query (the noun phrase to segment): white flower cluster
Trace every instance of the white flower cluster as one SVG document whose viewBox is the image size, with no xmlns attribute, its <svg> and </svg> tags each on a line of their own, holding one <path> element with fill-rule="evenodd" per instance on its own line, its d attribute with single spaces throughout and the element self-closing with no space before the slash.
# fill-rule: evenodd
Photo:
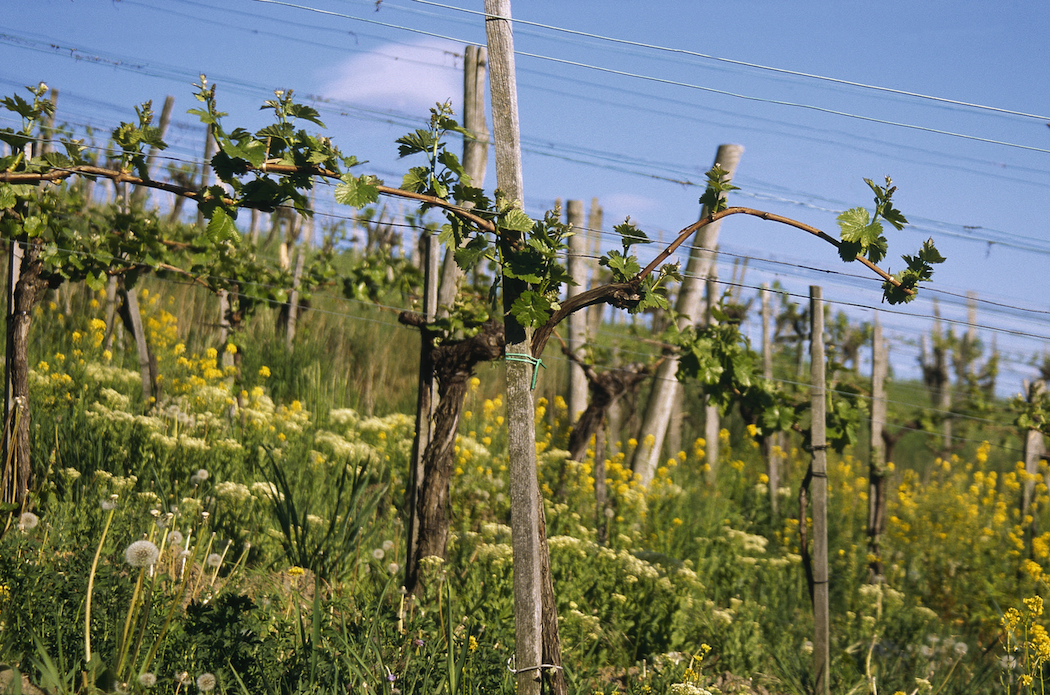
<svg viewBox="0 0 1050 695">
<path fill-rule="evenodd" d="M 727 527 L 725 528 L 726 536 L 731 540 L 740 542 L 745 552 L 761 553 L 765 553 L 768 539 L 763 536 L 752 534 Z"/>
</svg>

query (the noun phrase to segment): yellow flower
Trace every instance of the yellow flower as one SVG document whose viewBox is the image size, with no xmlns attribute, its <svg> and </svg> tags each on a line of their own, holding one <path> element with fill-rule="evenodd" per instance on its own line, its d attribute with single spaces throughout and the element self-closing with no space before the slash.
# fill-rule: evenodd
<svg viewBox="0 0 1050 695">
<path fill-rule="evenodd" d="M 1031 615 L 1034 617 L 1041 616 L 1043 612 L 1043 602 L 1042 598 L 1038 596 L 1024 599 L 1023 602 Z"/>
<path fill-rule="evenodd" d="M 477 650 L 478 646 L 478 641 L 474 635 L 469 635 L 469 641 L 468 645 L 469 651 L 473 653 Z"/>
<path fill-rule="evenodd" d="M 237 346 L 232 343 L 227 343 L 225 348 L 225 352 L 232 355 L 237 353 Z"/>
<path fill-rule="evenodd" d="M 288 568 L 287 573 L 293 576 L 302 576 L 305 572 L 304 568 L 297 566 L 293 566 Z"/>
<path fill-rule="evenodd" d="M 259 375 L 264 378 L 267 378 L 271 376 L 271 370 L 266 366 L 262 366 L 259 370 Z"/>
</svg>

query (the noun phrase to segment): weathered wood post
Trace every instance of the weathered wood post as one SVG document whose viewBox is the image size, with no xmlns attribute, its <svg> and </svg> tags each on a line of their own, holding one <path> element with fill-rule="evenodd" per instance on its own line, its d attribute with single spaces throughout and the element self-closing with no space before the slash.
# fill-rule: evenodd
<svg viewBox="0 0 1050 695">
<path fill-rule="evenodd" d="M 668 355 L 657 371 L 643 421 L 639 442 L 632 459 L 632 469 L 642 484 L 649 485 L 658 466 L 678 386 L 676 375 L 679 360 L 673 355 Z M 717 244 L 720 221 L 704 226 L 692 247 L 683 280 L 674 309 L 682 318 L 682 327 L 690 322 L 702 324 L 703 299 L 707 276 L 713 266 L 714 257 L 711 251 Z M 719 147 L 714 161 L 732 178 L 744 149 L 741 145 L 726 144 Z M 711 213 L 705 206 L 701 212 L 701 219 Z"/>
<path fill-rule="evenodd" d="M 573 235 L 568 239 L 567 260 L 567 272 L 579 284 L 567 286 L 567 297 L 571 298 L 583 292 L 587 284 L 587 239 L 583 234 L 583 203 L 579 200 L 568 200 L 566 204 L 566 220 L 573 228 Z M 569 422 L 574 422 L 587 407 L 588 381 L 582 365 L 569 361 L 569 388 L 567 401 Z M 568 317 L 567 341 L 569 350 L 578 358 L 587 341 L 587 311 L 578 311 Z"/>
<path fill-rule="evenodd" d="M 519 695 L 540 695 L 545 676 L 556 694 L 567 692 L 560 661 L 560 647 L 536 465 L 534 409 L 531 387 L 538 361 L 531 353 L 531 331 L 520 324 L 510 312 L 510 307 L 525 288 L 523 281 L 503 275 L 503 301 L 505 316 L 507 407 L 513 561 L 516 690 Z M 520 204 L 524 201 L 510 0 L 485 0 L 486 32 L 490 63 L 490 85 L 498 187 L 509 200 Z M 496 231 L 504 255 L 512 254 L 521 242 L 521 235 Z"/>
<path fill-rule="evenodd" d="M 822 290 L 819 286 L 810 286 L 811 342 L 811 444 L 812 448 L 813 550 L 812 562 L 813 572 L 814 638 L 815 695 L 829 695 L 830 659 L 827 526 L 827 475 L 825 422 L 826 410 L 826 383 L 823 332 L 824 328 Z M 799 524 L 806 523 L 804 517 Z"/>
<path fill-rule="evenodd" d="M 465 174 L 470 178 L 472 187 L 483 188 L 487 165 L 489 133 L 485 115 L 485 87 L 488 57 L 486 47 L 467 45 L 464 54 L 464 86 L 462 124 L 471 136 L 464 136 L 462 159 Z M 445 313 L 441 307 L 450 307 L 454 302 L 463 273 L 455 261 L 453 248 L 449 248 L 446 252 L 442 266 L 438 300 L 439 312 Z M 471 207 L 474 203 L 466 202 L 465 207 Z"/>
<path fill-rule="evenodd" d="M 778 513 L 779 501 L 780 473 L 783 456 L 781 451 L 783 439 L 783 434 L 778 432 L 764 438 L 762 442 L 762 452 L 767 464 L 768 485 L 771 508 L 774 514 Z M 773 354 L 772 305 L 768 283 L 763 283 L 760 293 L 761 306 L 763 378 L 770 382 L 774 379 L 773 362 Z"/>
<path fill-rule="evenodd" d="M 541 691 L 542 639 L 541 631 L 542 613 L 540 543 L 539 492 L 536 467 L 534 409 L 531 387 L 532 372 L 539 368 L 530 352 L 531 332 L 519 324 L 509 311 L 513 301 L 523 290 L 521 281 L 504 276 L 507 407 L 513 560 L 516 690 L 519 695 L 539 695 Z M 512 31 L 509 0 L 485 0 L 487 42 L 490 62 L 490 85 L 498 187 L 512 201 L 523 204 L 523 187 Z M 497 232 L 504 251 L 513 253 L 514 238 L 501 231 Z"/>
<path fill-rule="evenodd" d="M 881 561 L 880 538 L 884 529 L 886 500 L 885 501 L 886 445 L 883 435 L 886 422 L 887 404 L 885 388 L 885 381 L 888 369 L 888 359 L 887 346 L 883 336 L 881 325 L 877 313 L 873 325 L 872 392 L 869 471 L 869 508 L 867 528 L 868 542 L 868 553 L 872 558 L 869 567 L 869 581 L 878 582 L 883 579 L 883 569 Z"/>
</svg>

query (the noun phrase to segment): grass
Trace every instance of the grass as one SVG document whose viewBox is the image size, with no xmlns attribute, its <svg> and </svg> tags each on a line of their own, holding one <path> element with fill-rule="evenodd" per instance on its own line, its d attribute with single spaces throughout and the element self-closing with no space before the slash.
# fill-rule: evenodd
<svg viewBox="0 0 1050 695">
<path fill-rule="evenodd" d="M 31 517 L 7 516 L 0 541 L 0 661 L 55 693 L 207 691 L 238 693 L 374 692 L 381 693 L 512 693 L 508 662 L 514 645 L 505 430 L 499 366 L 482 368 L 467 397 L 451 494 L 452 531 L 448 558 L 426 560 L 422 594 L 411 598 L 398 592 L 406 548 L 404 497 L 412 432 L 417 337 L 381 309 L 354 307 L 318 294 L 300 326 L 293 352 L 275 332 L 273 312 L 264 308 L 234 341 L 241 356 L 241 375 L 222 367 L 212 304 L 189 287 L 151 282 L 141 300 L 163 383 L 158 403 L 142 404 L 133 345 L 104 352 L 100 297 L 71 287 L 40 307 L 33 327 L 33 453 L 43 467 Z M 567 427 L 556 367 L 542 377 L 547 396 L 538 400 L 538 474 L 543 485 L 566 675 L 574 693 L 729 693 L 746 681 L 776 693 L 807 692 L 811 685 L 812 610 L 798 552 L 797 488 L 809 459 L 791 444 L 778 513 L 770 505 L 757 444 L 733 418 L 726 420 L 714 482 L 704 473 L 706 444 L 688 430 L 682 452 L 668 459 L 649 488 L 640 486 L 625 465 L 631 440 L 606 465 L 611 500 L 609 511 L 594 508 L 593 461 L 565 462 Z M 833 692 L 1026 692 L 1041 685 L 1043 616 L 1028 599 L 1045 595 L 1050 557 L 1046 485 L 1038 479 L 1033 519 L 1020 518 L 1017 501 L 1026 476 L 990 443 L 942 459 L 916 448 L 896 462 L 884 549 L 886 583 L 868 584 L 864 444 L 829 461 Z M 159 558 L 145 568 L 130 567 L 124 550 L 139 539 L 156 544 Z M 597 544 L 599 524 L 606 527 L 608 544 Z"/>
</svg>

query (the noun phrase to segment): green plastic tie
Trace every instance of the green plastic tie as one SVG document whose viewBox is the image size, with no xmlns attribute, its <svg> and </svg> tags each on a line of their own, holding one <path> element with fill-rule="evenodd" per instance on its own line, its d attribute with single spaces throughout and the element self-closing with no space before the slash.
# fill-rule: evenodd
<svg viewBox="0 0 1050 695">
<path fill-rule="evenodd" d="M 538 367 L 547 368 L 541 359 L 533 357 L 529 355 L 517 353 L 509 353 L 504 356 L 506 361 L 524 362 L 533 365 L 533 374 L 531 390 L 535 390 L 537 384 L 538 372 Z"/>
</svg>

